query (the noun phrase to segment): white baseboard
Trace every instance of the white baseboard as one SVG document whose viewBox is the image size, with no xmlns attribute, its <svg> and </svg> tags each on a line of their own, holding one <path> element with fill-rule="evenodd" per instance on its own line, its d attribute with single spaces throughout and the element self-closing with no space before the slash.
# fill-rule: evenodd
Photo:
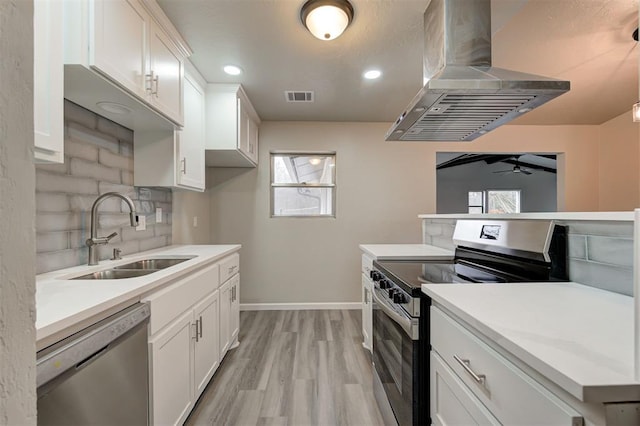
<svg viewBox="0 0 640 426">
<path fill-rule="evenodd" d="M 250 303 L 240 304 L 240 311 L 246 311 L 273 310 L 343 310 L 362 309 L 362 302 L 346 302 L 344 303 Z"/>
</svg>

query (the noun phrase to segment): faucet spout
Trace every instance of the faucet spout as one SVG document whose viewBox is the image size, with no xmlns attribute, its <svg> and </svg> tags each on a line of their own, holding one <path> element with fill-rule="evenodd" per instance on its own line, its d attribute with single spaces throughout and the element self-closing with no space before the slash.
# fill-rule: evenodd
<svg viewBox="0 0 640 426">
<path fill-rule="evenodd" d="M 137 215 L 133 201 L 128 196 L 115 192 L 108 192 L 99 196 L 94 202 L 91 209 L 90 230 L 91 234 L 89 239 L 85 242 L 89 249 L 89 265 L 98 265 L 98 256 L 97 245 L 107 244 L 109 240 L 115 236 L 115 233 L 105 238 L 101 238 L 97 236 L 97 213 L 99 205 L 106 199 L 113 197 L 119 198 L 128 205 L 130 212 L 130 223 L 132 227 L 136 227 L 138 224 L 138 220 Z"/>
</svg>

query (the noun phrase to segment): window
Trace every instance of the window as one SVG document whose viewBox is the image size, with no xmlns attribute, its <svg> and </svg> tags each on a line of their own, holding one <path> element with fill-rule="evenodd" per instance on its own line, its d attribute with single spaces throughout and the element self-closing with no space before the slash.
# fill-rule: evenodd
<svg viewBox="0 0 640 426">
<path fill-rule="evenodd" d="M 468 213 L 491 213 L 495 214 L 510 213 L 520 213 L 520 202 L 521 190 L 490 190 L 486 191 L 470 191 L 468 201 Z"/>
<path fill-rule="evenodd" d="M 335 152 L 330 153 L 271 153 L 271 217 L 335 217 L 335 195 L 336 189 L 335 180 L 336 172 Z"/>
</svg>

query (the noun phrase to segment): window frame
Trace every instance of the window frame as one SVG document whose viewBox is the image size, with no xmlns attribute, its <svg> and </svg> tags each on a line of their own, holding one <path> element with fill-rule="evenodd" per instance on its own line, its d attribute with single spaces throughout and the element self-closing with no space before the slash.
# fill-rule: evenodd
<svg viewBox="0 0 640 426">
<path fill-rule="evenodd" d="M 515 214 L 513 213 L 489 213 L 489 193 L 494 192 L 514 192 L 518 193 L 518 212 L 515 213 L 522 213 L 522 189 L 487 189 L 485 190 L 473 190 L 467 191 L 467 210 L 469 214 Z M 482 193 L 482 206 L 478 205 L 473 205 L 469 204 L 468 198 L 470 193 Z M 471 207 L 477 208 L 482 207 L 482 213 L 470 213 L 469 210 Z"/>
<path fill-rule="evenodd" d="M 270 218 L 337 218 L 336 196 L 337 190 L 337 153 L 334 151 L 287 151 L 275 150 L 270 152 Z M 313 183 L 274 183 L 275 156 L 327 157 L 333 157 L 332 178 L 333 184 Z M 332 212 L 329 214 L 279 215 L 275 214 L 275 194 L 276 188 L 331 188 L 331 194 Z"/>
</svg>

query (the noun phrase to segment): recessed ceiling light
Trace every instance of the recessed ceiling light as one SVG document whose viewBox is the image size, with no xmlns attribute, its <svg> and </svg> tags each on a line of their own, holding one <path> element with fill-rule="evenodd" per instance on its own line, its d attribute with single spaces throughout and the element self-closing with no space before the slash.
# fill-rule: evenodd
<svg viewBox="0 0 640 426">
<path fill-rule="evenodd" d="M 107 112 L 115 114 L 128 114 L 133 111 L 129 108 L 127 106 L 112 102 L 98 102 L 96 105 L 101 109 Z"/>
<path fill-rule="evenodd" d="M 373 69 L 365 72 L 363 75 L 365 79 L 370 79 L 370 80 L 379 78 L 382 74 L 381 70 Z"/>
<path fill-rule="evenodd" d="M 225 65 L 223 69 L 225 73 L 226 73 L 229 75 L 233 75 L 233 76 L 242 74 L 242 70 L 240 67 L 233 65 Z"/>
</svg>

